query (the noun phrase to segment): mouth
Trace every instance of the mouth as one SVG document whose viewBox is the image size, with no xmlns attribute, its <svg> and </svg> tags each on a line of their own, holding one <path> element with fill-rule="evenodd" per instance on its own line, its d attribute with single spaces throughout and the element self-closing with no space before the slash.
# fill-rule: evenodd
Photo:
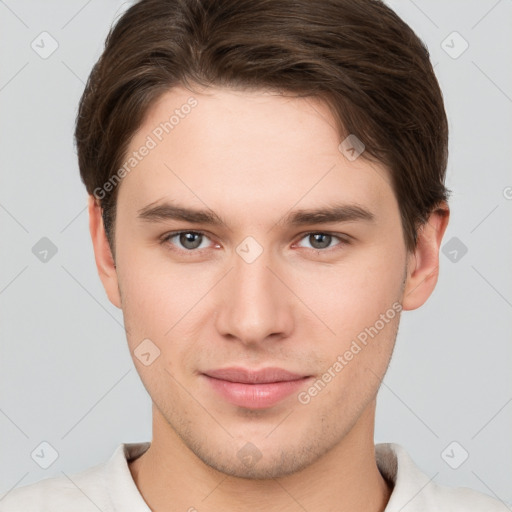
<svg viewBox="0 0 512 512">
<path fill-rule="evenodd" d="M 271 367 L 255 370 L 233 367 L 208 371 L 202 374 L 207 381 L 211 389 L 225 400 L 237 406 L 252 409 L 262 409 L 272 407 L 303 387 L 312 376 L 296 374 L 280 368 Z"/>
</svg>

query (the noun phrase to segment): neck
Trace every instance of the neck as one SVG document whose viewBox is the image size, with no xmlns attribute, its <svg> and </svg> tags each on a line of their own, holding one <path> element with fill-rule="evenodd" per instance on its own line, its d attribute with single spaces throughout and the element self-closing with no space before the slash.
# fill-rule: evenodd
<svg viewBox="0 0 512 512">
<path fill-rule="evenodd" d="M 222 510 L 226 512 L 291 511 L 305 510 L 312 512 L 316 510 L 344 512 L 383 512 L 388 502 L 392 490 L 380 473 L 376 464 L 373 439 L 375 404 L 373 400 L 350 432 L 331 450 L 302 471 L 283 477 L 267 480 L 255 480 L 232 477 L 213 469 L 205 464 L 189 450 L 164 420 L 157 409 L 153 406 L 153 438 L 150 448 L 140 457 L 128 464 L 135 483 L 146 502 L 154 512 L 166 512 L 172 510 L 211 512 Z"/>
</svg>

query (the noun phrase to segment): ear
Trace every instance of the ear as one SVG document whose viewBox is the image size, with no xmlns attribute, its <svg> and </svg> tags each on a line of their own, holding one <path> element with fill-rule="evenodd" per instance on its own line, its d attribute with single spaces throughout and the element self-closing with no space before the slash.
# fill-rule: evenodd
<svg viewBox="0 0 512 512">
<path fill-rule="evenodd" d="M 90 195 L 88 201 L 89 223 L 89 227 L 93 245 L 97 270 L 110 302 L 121 309 L 121 299 L 119 291 L 117 273 L 114 261 L 106 235 L 102 215 L 102 211 L 101 207 L 94 196 Z"/>
<path fill-rule="evenodd" d="M 450 211 L 446 202 L 442 202 L 431 214 L 427 222 L 418 230 L 417 243 L 415 250 L 408 255 L 408 268 L 403 297 L 402 304 L 404 310 L 412 310 L 416 309 L 424 304 L 433 291 L 437 282 L 439 271 L 439 252 L 442 239 L 448 224 Z"/>
</svg>

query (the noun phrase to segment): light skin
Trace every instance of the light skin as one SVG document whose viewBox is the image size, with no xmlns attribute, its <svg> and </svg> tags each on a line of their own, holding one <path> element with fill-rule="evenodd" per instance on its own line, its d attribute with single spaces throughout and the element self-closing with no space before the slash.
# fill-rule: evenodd
<svg viewBox="0 0 512 512">
<path fill-rule="evenodd" d="M 416 250 L 407 252 L 397 203 L 387 169 L 362 157 L 350 162 L 337 148 L 341 140 L 328 107 L 318 99 L 285 97 L 276 93 L 215 88 L 196 90 L 173 88 L 152 106 L 126 152 L 136 151 L 157 126 L 192 95 L 199 103 L 122 181 L 118 193 L 114 262 L 105 234 L 100 207 L 89 197 L 90 228 L 98 271 L 110 301 L 123 310 L 129 347 L 138 373 L 153 402 L 153 436 L 150 450 L 129 465 L 135 483 L 153 511 L 268 511 L 383 511 L 392 491 L 376 467 L 373 438 L 377 392 L 393 352 L 400 314 L 395 314 L 307 405 L 300 402 L 295 392 L 268 408 L 254 409 L 231 404 L 206 382 L 203 371 L 234 366 L 255 370 L 274 366 L 308 377 L 299 391 L 307 391 L 350 347 L 353 340 L 399 302 L 404 310 L 415 310 L 427 300 L 437 283 L 439 250 L 449 217 L 435 212 L 419 232 Z M 147 210 L 165 202 L 185 208 L 213 212 L 224 221 L 218 224 L 154 217 Z M 371 213 L 370 217 L 345 215 L 325 223 L 313 218 L 302 224 L 289 222 L 296 211 L 324 209 L 336 204 Z M 159 357 L 146 367 L 133 352 L 147 338 L 161 351 Z M 249 264 L 236 249 L 250 235 L 264 251 Z M 238 453 L 249 442 L 262 458 L 248 465 Z M 186 238 L 163 236 L 180 231 L 191 234 Z"/>
</svg>

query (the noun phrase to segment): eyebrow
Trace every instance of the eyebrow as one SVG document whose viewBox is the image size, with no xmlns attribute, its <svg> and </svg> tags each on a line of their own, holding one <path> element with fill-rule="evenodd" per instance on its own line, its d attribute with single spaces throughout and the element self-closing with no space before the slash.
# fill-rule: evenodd
<svg viewBox="0 0 512 512">
<path fill-rule="evenodd" d="M 206 224 L 216 226 L 224 224 L 221 218 L 211 210 L 199 210 L 182 207 L 166 203 L 155 205 L 151 204 L 138 211 L 137 217 L 144 221 L 154 222 L 168 220 L 180 220 L 195 224 Z"/>
<path fill-rule="evenodd" d="M 281 226 L 285 225 L 298 226 L 313 224 L 322 224 L 355 221 L 360 220 L 370 222 L 375 221 L 375 215 L 369 210 L 359 205 L 353 204 L 335 204 L 326 207 L 311 209 L 304 209 L 292 211 L 279 220 L 276 224 Z M 214 226 L 218 226 L 226 224 L 219 215 L 210 210 L 201 210 L 186 208 L 165 202 L 157 205 L 152 203 L 138 211 L 137 217 L 143 221 L 154 222 L 169 220 L 179 220 L 194 224 L 202 224 Z"/>
<path fill-rule="evenodd" d="M 353 204 L 336 204 L 327 207 L 314 209 L 305 209 L 293 211 L 287 214 L 283 219 L 278 222 L 279 225 L 285 224 L 289 224 L 294 226 L 298 226 L 310 224 L 318 224 L 342 222 L 346 222 L 360 220 L 371 222 L 375 221 L 375 215 L 367 209 L 359 205 Z"/>
</svg>

